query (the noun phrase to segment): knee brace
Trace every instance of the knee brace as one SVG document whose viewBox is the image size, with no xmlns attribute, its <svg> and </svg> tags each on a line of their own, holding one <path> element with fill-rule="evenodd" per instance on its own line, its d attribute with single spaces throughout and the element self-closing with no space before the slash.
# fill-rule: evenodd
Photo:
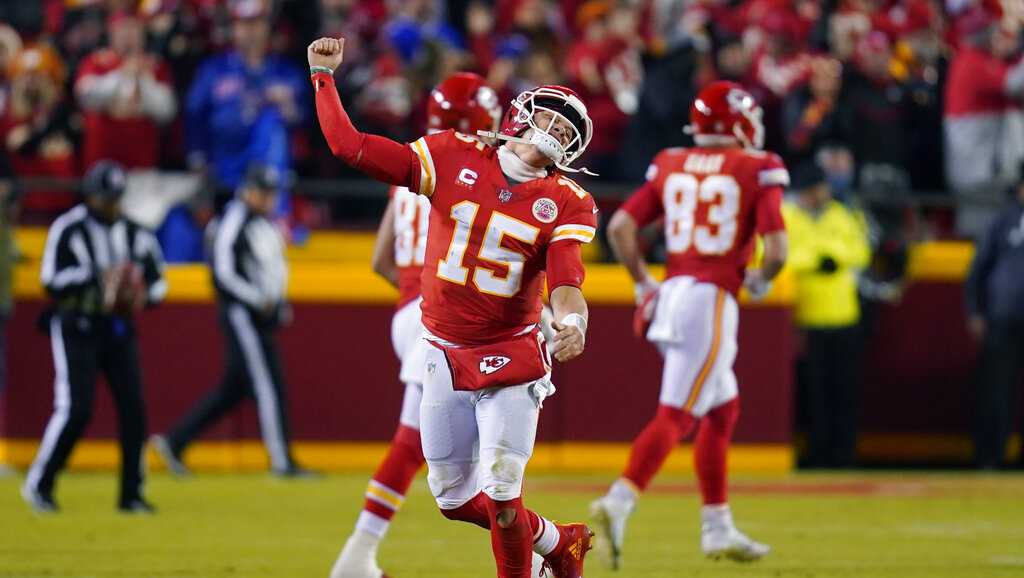
<svg viewBox="0 0 1024 578">
<path fill-rule="evenodd" d="M 488 497 L 497 502 L 502 502 L 514 500 L 520 497 L 525 468 L 528 458 L 520 454 L 506 451 L 496 451 L 490 460 L 481 455 L 481 470 L 480 470 L 482 490 Z"/>
</svg>

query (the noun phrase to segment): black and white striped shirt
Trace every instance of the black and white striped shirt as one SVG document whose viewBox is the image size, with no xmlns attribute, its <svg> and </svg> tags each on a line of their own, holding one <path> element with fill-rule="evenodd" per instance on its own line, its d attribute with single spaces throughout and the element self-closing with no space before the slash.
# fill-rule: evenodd
<svg viewBox="0 0 1024 578">
<path fill-rule="evenodd" d="M 288 269 L 285 258 L 285 245 L 281 234 L 271 221 L 252 211 L 240 200 L 234 200 L 227 205 L 222 218 L 211 224 L 213 237 L 211 256 L 214 283 L 220 298 L 229 302 L 238 302 L 256 311 L 266 311 L 277 307 L 284 302 L 288 274 Z"/>
<path fill-rule="evenodd" d="M 167 291 L 162 253 L 154 235 L 142 226 L 123 218 L 108 224 L 96 218 L 84 204 L 79 204 L 56 219 L 49 230 L 42 260 L 41 281 L 51 296 L 57 301 L 59 309 L 93 314 L 102 311 L 102 275 L 109 268 L 129 262 L 134 263 L 142 272 L 147 288 L 147 303 L 155 304 L 163 300 Z"/>
</svg>

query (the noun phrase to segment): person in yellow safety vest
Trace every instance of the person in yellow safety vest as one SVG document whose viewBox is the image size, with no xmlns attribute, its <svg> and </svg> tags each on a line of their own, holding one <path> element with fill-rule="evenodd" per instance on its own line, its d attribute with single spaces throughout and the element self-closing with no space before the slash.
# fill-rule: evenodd
<svg viewBox="0 0 1024 578">
<path fill-rule="evenodd" d="M 807 163 L 794 170 L 792 187 L 797 193 L 795 200 L 784 203 L 783 214 L 790 241 L 790 255 L 787 264 L 796 281 L 795 319 L 805 335 L 806 349 L 802 375 L 804 402 L 809 417 L 808 448 L 805 465 L 809 467 L 847 467 L 853 464 L 855 453 L 861 343 L 858 273 L 869 264 L 870 251 L 864 215 L 835 200 L 821 168 L 816 163 Z"/>
</svg>

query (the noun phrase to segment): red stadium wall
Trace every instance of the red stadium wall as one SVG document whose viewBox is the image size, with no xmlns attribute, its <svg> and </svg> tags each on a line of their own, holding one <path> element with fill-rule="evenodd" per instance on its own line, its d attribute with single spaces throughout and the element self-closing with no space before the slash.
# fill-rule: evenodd
<svg viewBox="0 0 1024 578">
<path fill-rule="evenodd" d="M 396 424 L 402 390 L 396 379 L 398 368 L 389 340 L 390 306 L 325 303 L 297 303 L 294 324 L 279 334 L 289 389 L 292 429 L 297 440 L 353 440 L 380 441 L 389 439 Z M 660 375 L 660 358 L 652 346 L 631 336 L 631 307 L 599 305 L 593 307 L 587 353 L 582 360 L 556 368 L 557 395 L 545 402 L 539 434 L 540 441 L 628 441 L 639 431 L 656 406 Z M 223 354 L 215 307 L 211 304 L 173 302 L 141 315 L 139 325 L 150 431 L 163 431 L 220 378 Z M 792 362 L 795 341 L 786 307 L 756 307 L 743 310 L 737 368 L 745 410 L 736 435 L 740 442 L 785 443 L 790 442 Z M 49 339 L 35 328 L 35 320 L 44 305 L 41 301 L 20 302 L 10 325 L 10 384 L 4 400 L 1 438 L 39 438 L 52 409 L 52 366 Z M 219 439 L 258 438 L 257 420 L 251 406 L 217 426 L 210 436 Z M 101 392 L 87 438 L 116 438 L 116 423 L 108 394 Z"/>
<path fill-rule="evenodd" d="M 331 239 L 309 249 L 291 249 L 296 264 L 289 291 L 296 308 L 295 324 L 280 334 L 289 387 L 292 427 L 300 456 L 306 452 L 330 467 L 372 467 L 395 425 L 402 389 L 397 382 L 397 364 L 388 341 L 393 291 L 366 268 L 364 250 L 352 257 L 335 249 L 362 244 Z M 868 461 L 968 461 L 976 345 L 966 333 L 961 283 L 971 256 L 970 244 L 942 243 L 916 246 L 910 258 L 910 286 L 900 304 L 881 307 L 867 337 L 861 399 L 859 456 Z M 625 459 L 628 444 L 656 407 L 661 361 L 652 346 L 631 336 L 632 297 L 627 277 L 619 266 L 591 265 L 585 291 L 591 303 L 592 320 L 586 355 L 581 360 L 556 368 L 557 395 L 545 403 L 539 435 L 542 445 L 534 461 L 550 468 L 618 468 Z M 801 345 L 788 310 L 793 296 L 792 280 L 782 277 L 766 304 L 742 306 L 737 367 L 743 407 L 733 459 L 756 470 L 780 470 L 792 465 L 793 367 Z M 169 269 L 171 293 L 168 303 L 139 317 L 150 431 L 162 431 L 219 379 L 223 352 L 206 269 L 199 266 Z M 36 263 L 25 263 L 15 271 L 16 312 L 8 328 L 9 351 L 8 390 L 0 398 L 0 461 L 23 466 L 32 456 L 52 407 L 52 364 L 48 339 L 34 328 L 43 303 Z M 259 467 L 263 462 L 254 410 L 250 406 L 216 426 L 207 439 L 228 442 L 196 450 L 198 463 L 214 467 Z M 115 422 L 109 397 L 101 386 L 94 419 L 87 435 L 100 450 L 75 453 L 81 464 L 105 468 L 116 462 Z M 35 238 L 21 237 L 21 247 L 41 254 L 43 235 L 35 232 Z M 669 468 L 685 472 L 690 462 L 685 449 L 670 459 Z"/>
</svg>

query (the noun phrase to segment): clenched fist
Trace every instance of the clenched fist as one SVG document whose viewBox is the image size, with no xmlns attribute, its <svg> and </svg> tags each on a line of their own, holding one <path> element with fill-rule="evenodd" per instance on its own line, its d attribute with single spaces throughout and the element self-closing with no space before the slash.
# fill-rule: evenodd
<svg viewBox="0 0 1024 578">
<path fill-rule="evenodd" d="M 307 49 L 307 54 L 308 62 L 310 67 L 319 66 L 336 70 L 343 60 L 344 42 L 344 38 L 333 38 L 323 37 L 312 42 Z"/>
</svg>

